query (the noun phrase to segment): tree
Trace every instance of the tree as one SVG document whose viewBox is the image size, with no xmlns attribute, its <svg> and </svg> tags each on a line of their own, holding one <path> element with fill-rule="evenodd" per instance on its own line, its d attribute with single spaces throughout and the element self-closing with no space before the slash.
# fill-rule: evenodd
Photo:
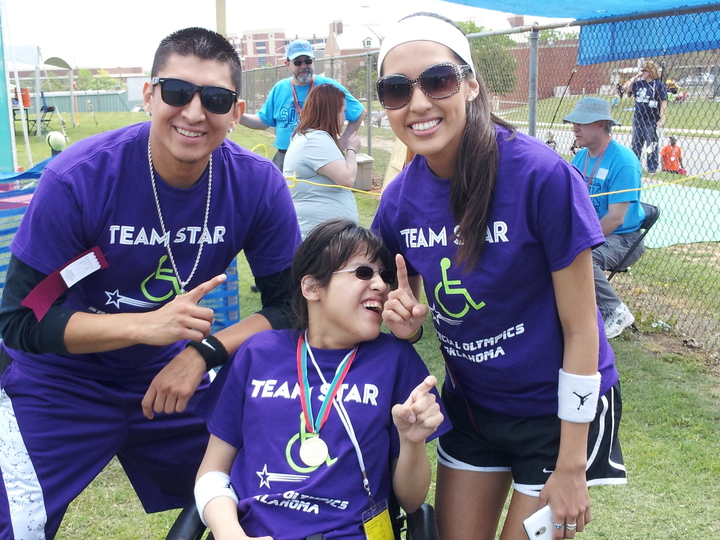
<svg viewBox="0 0 720 540">
<path fill-rule="evenodd" d="M 52 72 L 48 72 L 45 79 L 41 81 L 41 90 L 45 92 L 64 91 L 68 89 L 68 80 L 64 77 L 61 79 L 57 74 Z"/>
<path fill-rule="evenodd" d="M 83 91 L 94 90 L 94 76 L 91 70 L 86 68 L 82 68 L 78 70 L 78 76 L 76 79 L 76 86 L 78 90 Z"/>
<path fill-rule="evenodd" d="M 345 86 L 353 96 L 359 99 L 368 98 L 367 93 L 367 63 L 363 62 L 347 73 Z M 378 99 L 375 90 L 375 85 L 377 78 L 377 67 L 378 55 L 369 55 L 370 64 L 371 86 L 370 91 L 373 99 Z"/>
<path fill-rule="evenodd" d="M 564 32 L 554 29 L 546 29 L 539 32 L 539 43 L 544 44 L 551 44 L 554 42 L 570 40 L 579 38 L 579 32 Z"/>
<path fill-rule="evenodd" d="M 99 69 L 95 77 L 95 84 L 97 90 L 114 90 L 120 88 L 120 83 L 118 79 L 111 77 L 109 72 L 107 70 Z"/>
<path fill-rule="evenodd" d="M 95 76 L 91 70 L 86 68 L 83 68 L 78 71 L 78 76 L 76 85 L 78 90 L 83 91 L 112 90 L 116 89 L 120 84 L 119 80 L 110 76 L 109 72 L 100 68 Z"/>
<path fill-rule="evenodd" d="M 481 75 L 490 91 L 495 94 L 506 95 L 513 92 L 517 83 L 516 69 L 517 65 L 517 60 L 508 50 L 518 45 L 506 34 L 473 39 L 470 42 L 471 52 L 475 69 Z M 467 34 L 479 33 L 485 31 L 484 27 L 479 27 L 473 22 L 458 22 L 458 26 Z"/>
</svg>

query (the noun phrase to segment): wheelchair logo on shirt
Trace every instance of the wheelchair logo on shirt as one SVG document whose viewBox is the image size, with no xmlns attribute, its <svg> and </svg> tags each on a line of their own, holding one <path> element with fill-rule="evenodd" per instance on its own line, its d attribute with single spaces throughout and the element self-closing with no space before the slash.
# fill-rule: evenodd
<svg viewBox="0 0 720 540">
<path fill-rule="evenodd" d="M 293 458 L 293 454 L 299 455 L 299 448 L 301 444 L 314 435 L 307 432 L 302 412 L 300 415 L 300 428 L 299 433 L 295 434 L 288 442 L 286 446 L 286 459 L 291 468 L 296 471 L 302 473 L 308 473 L 315 470 L 320 466 L 314 466 L 304 467 L 296 464 Z M 328 467 L 334 464 L 337 460 L 337 458 L 331 458 L 329 455 L 324 462 Z M 298 450 L 294 452 L 292 450 L 296 442 Z"/>
<path fill-rule="evenodd" d="M 155 302 L 162 302 L 168 299 L 174 295 L 179 295 L 181 290 L 176 276 L 175 276 L 173 268 L 163 268 L 164 263 L 168 259 L 168 255 L 163 255 L 159 260 L 157 268 L 154 273 L 147 277 L 141 284 L 141 289 L 145 297 Z M 170 290 L 162 296 L 154 296 L 148 289 L 148 283 L 153 280 L 151 284 L 156 284 L 163 281 L 171 283 Z"/>
<path fill-rule="evenodd" d="M 471 308 L 477 311 L 485 306 L 484 302 L 475 302 L 470 293 L 462 284 L 462 280 L 450 280 L 447 273 L 452 264 L 450 259 L 445 257 L 440 262 L 442 281 L 437 284 L 434 292 L 435 300 L 445 314 L 454 319 L 458 319 L 466 315 Z M 451 311 L 448 306 L 457 306 L 453 309 L 459 309 L 459 311 Z M 458 299 L 463 303 L 458 303 Z"/>
</svg>

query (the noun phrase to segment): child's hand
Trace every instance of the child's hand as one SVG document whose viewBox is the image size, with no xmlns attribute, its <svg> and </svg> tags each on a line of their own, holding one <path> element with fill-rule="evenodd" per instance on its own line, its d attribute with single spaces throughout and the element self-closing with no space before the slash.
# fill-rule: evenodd
<svg viewBox="0 0 720 540">
<path fill-rule="evenodd" d="M 396 258 L 398 288 L 390 292 L 384 306 L 383 313 L 383 319 L 390 330 L 394 335 L 402 339 L 407 339 L 414 335 L 422 325 L 428 312 L 428 306 L 419 302 L 415 297 L 409 283 L 405 258 L 397 253 Z"/>
<path fill-rule="evenodd" d="M 405 403 L 395 405 L 392 410 L 393 420 L 401 436 L 413 443 L 424 443 L 427 438 L 432 435 L 442 422 L 444 418 L 434 395 L 429 391 L 438 383 L 434 376 L 430 375 L 411 392 Z"/>
</svg>

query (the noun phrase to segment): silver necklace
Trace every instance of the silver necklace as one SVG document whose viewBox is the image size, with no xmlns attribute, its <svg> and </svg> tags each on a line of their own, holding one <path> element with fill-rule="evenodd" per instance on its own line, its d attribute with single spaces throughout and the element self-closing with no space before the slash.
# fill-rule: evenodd
<svg viewBox="0 0 720 540">
<path fill-rule="evenodd" d="M 185 293 L 185 287 L 192 279 L 198 267 L 204 245 L 202 240 L 208 229 L 209 212 L 211 199 L 212 181 L 212 154 L 210 155 L 207 197 L 203 227 L 200 237 L 200 244 L 194 264 L 189 276 L 185 281 L 181 279 L 179 273 L 170 245 L 170 239 L 165 226 L 160 204 L 153 167 L 152 155 L 150 138 L 148 138 L 148 152 L 149 168 L 154 198 L 163 236 L 167 238 L 165 243 L 169 258 L 174 272 L 180 286 L 180 295 Z"/>
</svg>

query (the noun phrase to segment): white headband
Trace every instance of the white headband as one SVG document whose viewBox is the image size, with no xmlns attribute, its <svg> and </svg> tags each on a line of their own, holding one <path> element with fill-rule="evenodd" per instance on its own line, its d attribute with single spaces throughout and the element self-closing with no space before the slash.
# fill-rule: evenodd
<svg viewBox="0 0 720 540">
<path fill-rule="evenodd" d="M 466 62 L 475 74 L 469 43 L 463 32 L 451 24 L 439 18 L 424 15 L 422 16 L 411 16 L 400 21 L 396 24 L 382 42 L 378 59 L 378 76 L 381 76 L 382 65 L 385 57 L 390 50 L 401 44 L 414 41 L 432 41 L 446 46 Z"/>
</svg>

